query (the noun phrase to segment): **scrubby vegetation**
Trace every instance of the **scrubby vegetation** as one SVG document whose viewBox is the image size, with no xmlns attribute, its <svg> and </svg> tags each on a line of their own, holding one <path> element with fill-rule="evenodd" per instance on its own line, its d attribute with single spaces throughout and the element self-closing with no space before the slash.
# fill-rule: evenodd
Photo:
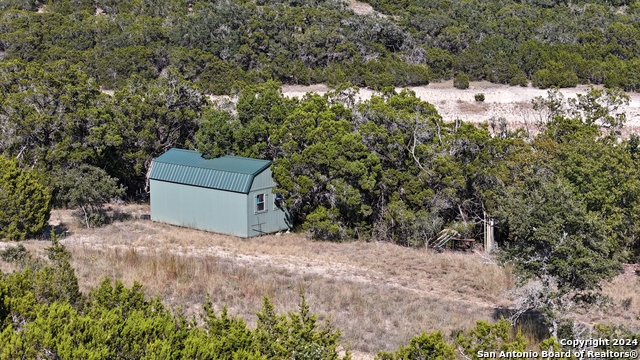
<svg viewBox="0 0 640 360">
<path fill-rule="evenodd" d="M 242 319 L 229 315 L 226 309 L 216 312 L 211 301 L 204 302 L 199 317 L 189 318 L 162 305 L 159 298 L 147 298 L 140 283 L 127 288 L 121 282 L 105 279 L 87 293 L 79 293 L 77 279 L 69 262 L 71 254 L 57 240 L 54 236 L 45 261 L 18 247 L 4 253 L 22 253 L 20 257 L 12 257 L 6 261 L 19 262 L 24 269 L 10 274 L 0 274 L 0 293 L 3 299 L 0 305 L 0 359 L 52 357 L 64 359 L 108 358 L 131 359 L 165 358 L 248 359 L 350 359 L 349 350 L 341 343 L 340 332 L 329 321 L 321 322 L 311 311 L 303 294 L 300 299 L 298 310 L 287 314 L 278 314 L 270 300 L 265 297 L 262 307 L 257 313 L 257 324 L 249 327 Z M 539 343 L 528 343 L 522 334 L 513 330 L 508 321 L 503 319 L 494 323 L 478 321 L 474 328 L 445 336 L 439 331 L 419 334 L 393 352 L 380 351 L 376 358 L 381 360 L 404 359 L 435 359 L 478 358 L 478 351 L 518 351 L 563 350 L 553 338 Z M 623 337 L 632 340 L 639 337 L 622 327 L 596 326 L 590 336 L 610 339 Z M 618 347 L 610 345 L 598 350 L 622 350 Z M 627 345 L 626 350 L 638 347 Z"/>
<path fill-rule="evenodd" d="M 188 319 L 165 308 L 158 299 L 146 299 L 140 283 L 128 289 L 119 282 L 114 283 L 106 279 L 88 294 L 79 293 L 77 280 L 69 263 L 69 253 L 54 238 L 54 244 L 48 249 L 50 262 L 46 263 L 33 261 L 30 256 L 12 260 L 27 263 L 26 270 L 8 275 L 0 274 L 0 293 L 3 299 L 0 305 L 0 359 L 52 357 L 62 359 L 114 358 L 125 359 L 171 358 L 242 359 L 278 359 L 294 357 L 308 359 L 348 359 L 349 355 L 342 357 L 337 355 L 339 332 L 327 324 L 319 325 L 302 296 L 298 312 L 287 315 L 277 315 L 269 300 L 265 298 L 263 308 L 258 314 L 258 326 L 250 330 L 241 319 L 228 316 L 226 310 L 219 314 L 215 313 L 210 302 L 203 304 L 202 326 L 198 326 L 196 319 Z"/>
<path fill-rule="evenodd" d="M 44 175 L 35 170 L 19 168 L 15 162 L 0 156 L 0 237 L 12 240 L 23 240 L 28 237 L 37 236 L 49 219 L 51 194 L 45 183 Z"/>
<path fill-rule="evenodd" d="M 471 1 L 411 0 L 405 1 L 367 0 L 381 15 L 356 15 L 340 0 L 266 1 L 233 0 L 221 2 L 163 0 L 158 2 L 101 0 L 53 1 L 5 1 L 0 6 L 0 50 L 6 60 L 18 60 L 42 65 L 63 59 L 75 65 L 104 88 L 122 88 L 133 74 L 151 81 L 172 68 L 203 91 L 216 94 L 227 94 L 243 85 L 272 80 L 294 84 L 326 83 L 335 85 L 348 81 L 356 85 L 373 87 L 419 85 L 465 73 L 473 80 L 483 79 L 501 84 L 526 85 L 528 80 L 543 88 L 553 86 L 568 87 L 580 83 L 601 83 L 634 91 L 638 89 L 639 40 L 638 17 L 640 7 L 636 1 L 625 0 L 559 1 Z"/>
<path fill-rule="evenodd" d="M 303 84 L 323 82 L 337 84 L 348 81 L 364 86 L 414 85 L 427 84 L 429 76 L 428 67 L 416 61 L 406 61 L 402 53 L 415 48 L 406 37 L 406 32 L 393 20 L 353 15 L 340 1 L 265 2 L 261 1 L 191 2 L 169 0 L 155 3 L 110 1 L 55 1 L 49 2 L 31 1 L 4 3 L 0 9 L 0 51 L 6 52 L 5 59 L 39 63 L 64 60 L 74 64 L 105 88 L 122 88 L 134 73 L 148 81 L 173 68 L 203 91 L 216 94 L 226 94 L 242 85 L 273 79 L 288 83 Z"/>
<path fill-rule="evenodd" d="M 427 63 L 434 79 L 448 78 L 454 73 L 465 72 L 473 79 L 483 79 L 501 84 L 524 85 L 529 78 L 534 85 L 543 88 L 554 86 L 571 87 L 579 83 L 601 83 L 635 91 L 638 87 L 635 73 L 638 62 L 638 2 L 622 0 L 569 1 L 459 1 L 424 0 L 393 1 L 385 0 L 367 0 L 373 7 L 381 12 L 394 15 L 402 28 L 410 34 L 410 40 L 421 47 L 421 62 Z"/>
<path fill-rule="evenodd" d="M 640 253 L 637 239 L 639 194 L 638 138 L 620 139 L 616 135 L 627 119 L 619 110 L 629 99 L 619 90 L 594 90 L 567 101 L 556 91 L 534 101 L 539 117 L 537 135 L 500 126 L 497 130 L 458 121 L 445 124 L 433 106 L 406 89 L 399 93 L 388 87 L 365 102 L 355 102 L 355 89 L 345 85 L 322 96 L 310 94 L 299 100 L 282 97 L 280 85 L 274 82 L 244 87 L 238 95 L 235 106 L 208 105 L 202 94 L 173 70 L 149 84 L 136 77 L 112 96 L 99 93 L 92 81 L 67 62 L 56 63 L 62 71 L 43 75 L 40 69 L 8 62 L 5 67 L 2 133 L 3 154 L 14 157 L 15 171 L 30 171 L 53 176 L 42 183 L 44 215 L 34 216 L 32 228 L 17 239 L 39 233 L 48 215 L 49 188 L 54 189 L 52 203 L 79 208 L 85 226 L 102 223 L 101 204 L 127 189 L 129 196 L 144 194 L 145 179 L 151 160 L 171 147 L 196 147 L 206 156 L 232 154 L 273 160 L 274 177 L 296 227 L 315 239 L 337 241 L 355 239 L 389 241 L 411 247 L 430 245 L 442 230 L 480 239 L 485 213 L 499 221 L 497 238 L 504 250 L 503 264 L 514 263 L 519 276 L 543 281 L 542 298 L 532 298 L 528 306 L 549 311 L 548 319 L 561 319 L 565 310 L 552 301 L 578 293 L 591 303 L 594 297 L 588 295 L 619 272 L 621 261 L 635 261 Z M 557 321 L 549 324 L 555 334 Z"/>
<path fill-rule="evenodd" d="M 197 149 L 209 157 L 232 154 L 272 160 L 275 179 L 297 229 L 318 240 L 345 241 L 352 239 L 387 241 L 410 247 L 429 246 L 442 231 L 479 239 L 486 216 L 496 218 L 500 262 L 511 265 L 522 282 L 536 280 L 540 286 L 523 306 L 543 310 L 555 335 L 568 308 L 566 298 L 595 304 L 601 283 L 618 274 L 621 262 L 636 262 L 640 256 L 640 137 L 619 137 L 627 117 L 620 110 L 630 99 L 622 90 L 637 91 L 640 59 L 639 2 L 626 1 L 511 1 L 369 0 L 382 15 L 356 15 L 340 0 L 292 1 L 231 0 L 218 2 L 164 0 L 160 1 L 10 0 L 0 6 L 0 238 L 21 240 L 45 234 L 51 205 L 77 207 L 86 227 L 107 222 L 101 205 L 115 197 L 146 198 L 146 177 L 153 159 L 172 147 Z M 412 91 L 393 88 L 453 78 L 455 87 L 466 90 L 472 80 L 545 88 L 574 86 L 579 83 L 604 84 L 607 90 L 596 88 L 567 101 L 556 89 L 535 100 L 536 129 L 509 129 L 501 119 L 479 126 L 459 121 L 445 123 L 432 105 L 417 98 Z M 51 318 L 48 310 L 79 317 L 75 327 L 87 320 L 85 311 L 111 311 L 73 293 L 47 288 L 58 270 L 64 272 L 68 283 L 74 281 L 68 267 L 54 266 L 10 276 L 6 279 L 42 279 L 42 284 L 9 296 L 47 303 L 29 313 Z M 280 84 L 326 83 L 335 89 L 324 95 L 309 94 L 299 100 L 282 97 Z M 172 330 L 192 327 L 188 320 L 177 320 L 156 303 L 149 302 L 140 314 L 167 319 L 172 341 L 184 341 Z M 236 356 L 270 356 L 280 351 L 240 347 Z M 368 101 L 356 101 L 356 86 L 367 86 L 379 91 Z M 232 101 L 213 104 L 206 97 L 211 94 L 229 94 Z M 414 353 L 408 347 L 383 356 L 402 358 Z M 446 346 L 426 345 L 445 358 L 451 354 Z M 416 342 L 439 343 L 437 335 L 426 335 Z M 82 351 L 66 339 L 59 339 L 69 351 Z M 23 251 L 6 252 L 7 258 L 22 258 Z M 17 347 L 26 340 L 6 339 Z M 162 354 L 165 342 L 152 349 Z"/>
<path fill-rule="evenodd" d="M 88 229 L 91 225 L 101 225 L 105 223 L 106 214 L 104 214 L 103 205 L 112 199 L 123 194 L 125 189 L 118 186 L 117 179 L 111 177 L 102 169 L 87 164 L 83 164 L 76 168 L 54 174 L 52 180 L 52 185 L 55 194 L 55 198 L 59 201 L 58 206 L 72 208 L 77 207 L 80 215 L 84 220 L 85 225 Z"/>
</svg>

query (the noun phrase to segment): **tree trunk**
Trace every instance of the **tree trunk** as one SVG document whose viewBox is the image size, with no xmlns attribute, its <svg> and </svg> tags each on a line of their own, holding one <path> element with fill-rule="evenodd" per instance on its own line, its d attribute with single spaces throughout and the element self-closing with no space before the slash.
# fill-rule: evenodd
<svg viewBox="0 0 640 360">
<path fill-rule="evenodd" d="M 86 210 L 84 206 L 81 206 L 81 208 L 84 214 L 86 225 L 88 230 L 90 227 L 88 219 L 88 216 Z"/>
</svg>

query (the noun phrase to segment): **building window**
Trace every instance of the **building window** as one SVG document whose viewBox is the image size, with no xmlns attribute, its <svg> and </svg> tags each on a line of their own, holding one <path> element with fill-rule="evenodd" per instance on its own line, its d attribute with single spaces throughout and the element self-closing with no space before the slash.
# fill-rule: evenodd
<svg viewBox="0 0 640 360">
<path fill-rule="evenodd" d="M 256 195 L 256 212 L 261 212 L 266 211 L 266 205 L 265 207 L 266 202 L 266 198 L 267 194 L 260 194 Z"/>
</svg>

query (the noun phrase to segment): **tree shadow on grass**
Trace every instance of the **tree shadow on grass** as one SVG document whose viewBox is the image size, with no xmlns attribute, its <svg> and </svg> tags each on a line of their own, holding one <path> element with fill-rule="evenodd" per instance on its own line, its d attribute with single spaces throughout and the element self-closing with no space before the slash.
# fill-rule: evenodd
<svg viewBox="0 0 640 360">
<path fill-rule="evenodd" d="M 86 227 L 86 223 L 87 219 L 92 228 L 100 227 L 111 224 L 115 222 L 122 222 L 132 220 L 133 216 L 130 214 L 122 211 L 118 209 L 114 209 L 110 207 L 106 208 L 102 208 L 88 213 L 86 219 L 84 213 L 79 209 L 73 212 L 73 216 L 78 220 L 78 224 L 83 227 Z"/>
<path fill-rule="evenodd" d="M 542 313 L 536 310 L 528 310 L 521 314 L 516 321 L 514 328 L 515 332 L 521 331 L 529 343 L 535 342 L 537 344 L 551 336 Z M 501 318 L 510 319 L 515 312 L 515 310 L 506 308 L 498 308 L 494 310 L 493 318 L 496 321 Z"/>
<path fill-rule="evenodd" d="M 107 211 L 107 215 L 109 218 L 109 223 L 116 222 L 121 222 L 128 221 L 133 219 L 133 217 L 130 213 L 123 212 L 117 209 L 115 209 L 111 211 Z"/>
<path fill-rule="evenodd" d="M 51 240 L 51 235 L 53 229 L 53 235 L 60 237 L 65 237 L 72 234 L 69 230 L 68 224 L 62 222 L 57 225 L 47 225 L 42 229 L 42 233 L 40 239 L 48 241 Z"/>
</svg>

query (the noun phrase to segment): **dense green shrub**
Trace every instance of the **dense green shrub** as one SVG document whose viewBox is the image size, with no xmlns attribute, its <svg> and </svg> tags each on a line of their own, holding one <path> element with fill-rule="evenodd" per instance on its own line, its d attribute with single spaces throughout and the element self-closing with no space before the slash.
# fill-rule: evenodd
<svg viewBox="0 0 640 360">
<path fill-rule="evenodd" d="M 522 73 L 521 73 L 513 77 L 509 80 L 509 84 L 510 86 L 514 86 L 518 85 L 523 87 L 527 87 L 528 85 L 528 80 L 526 76 Z"/>
<path fill-rule="evenodd" d="M 179 314 L 173 314 L 163 306 L 159 299 L 147 299 L 140 284 L 136 283 L 129 289 L 120 282 L 113 283 L 106 278 L 86 296 L 80 293 L 74 271 L 68 261 L 70 253 L 55 241 L 49 249 L 51 263 L 34 272 L 30 269 L 0 276 L 0 324 L 4 330 L 0 335 L 0 348 L 3 358 L 38 358 L 44 356 L 65 359 L 116 358 L 122 359 L 145 358 L 180 359 L 193 358 L 216 359 L 292 359 L 329 360 L 350 359 L 350 355 L 338 356 L 340 332 L 327 323 L 319 324 L 315 315 L 311 314 L 303 295 L 298 311 L 285 315 L 276 314 L 273 305 L 265 298 L 262 309 L 258 314 L 257 327 L 251 330 L 242 319 L 229 316 L 225 308 L 220 314 L 216 314 L 210 301 L 204 304 L 201 326 Z"/>
<path fill-rule="evenodd" d="M 49 219 L 51 194 L 44 182 L 44 176 L 36 170 L 28 170 L 20 169 L 14 161 L 0 155 L 0 239 L 20 240 L 39 235 Z"/>
<path fill-rule="evenodd" d="M 479 102 L 483 102 L 485 99 L 485 95 L 482 93 L 477 93 L 479 94 L 475 94 L 474 97 L 475 101 Z"/>
<path fill-rule="evenodd" d="M 395 353 L 381 352 L 376 356 L 376 359 L 381 360 L 395 360 L 416 359 L 455 360 L 455 346 L 446 343 L 440 331 L 432 333 L 428 334 L 423 332 L 422 334 L 412 338 L 408 346 L 404 347 L 401 346 Z"/>
<path fill-rule="evenodd" d="M 21 244 L 15 246 L 11 246 L 4 249 L 0 251 L 0 259 L 1 259 L 7 262 L 19 262 L 24 260 L 28 256 L 28 252 L 25 247 Z"/>
<path fill-rule="evenodd" d="M 56 203 L 60 206 L 73 208 L 77 207 L 79 210 L 79 218 L 85 223 L 86 227 L 103 225 L 107 221 L 106 216 L 102 208 L 103 205 L 113 199 L 123 194 L 125 189 L 118 185 L 117 179 L 111 177 L 103 170 L 99 168 L 85 164 L 83 164 L 78 167 L 57 173 L 53 180 L 53 184 Z"/>
<path fill-rule="evenodd" d="M 547 69 L 541 69 L 536 72 L 532 77 L 532 84 L 537 87 L 543 89 L 554 87 L 564 88 L 571 87 L 575 87 L 578 83 L 578 78 L 576 74 L 570 71 L 555 71 Z"/>
<path fill-rule="evenodd" d="M 463 73 L 457 73 L 454 79 L 453 85 L 458 89 L 468 89 L 469 87 L 469 77 L 467 74 Z"/>
<path fill-rule="evenodd" d="M 470 355 L 472 359 L 478 359 L 478 353 L 497 351 L 503 351 L 507 352 L 511 351 L 522 352 L 527 348 L 527 343 L 522 333 L 518 332 L 515 337 L 512 337 L 511 329 L 511 325 L 506 319 L 501 319 L 495 323 L 490 323 L 483 321 L 478 321 L 475 327 L 468 332 L 459 334 L 456 339 L 456 343 L 459 344 L 463 352 Z"/>
</svg>

